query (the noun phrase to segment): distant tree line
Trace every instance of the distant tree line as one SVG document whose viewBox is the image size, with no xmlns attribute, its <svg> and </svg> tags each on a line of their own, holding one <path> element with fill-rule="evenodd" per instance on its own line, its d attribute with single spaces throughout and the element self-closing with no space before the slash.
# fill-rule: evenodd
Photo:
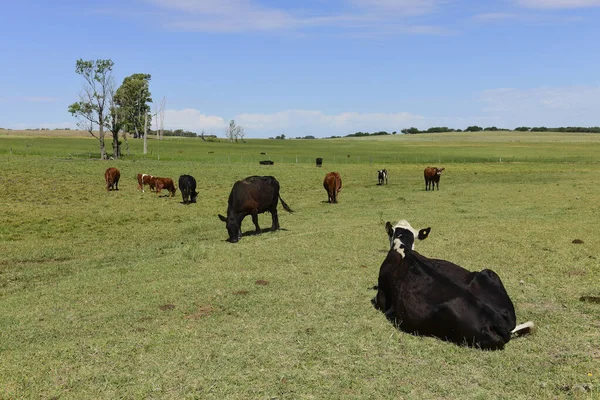
<svg viewBox="0 0 600 400">
<path fill-rule="evenodd" d="M 600 133 L 600 127 L 554 127 L 550 128 L 546 127 L 532 127 L 521 126 L 512 130 L 516 131 L 527 132 L 527 131 L 536 132 L 577 132 Z M 426 130 L 420 130 L 414 127 L 406 128 L 401 130 L 402 133 L 407 134 L 431 133 L 448 132 L 463 132 L 463 130 L 444 127 L 432 127 Z M 464 128 L 464 132 L 495 131 L 511 131 L 507 128 L 499 128 L 495 126 L 487 127 L 484 128 L 480 126 L 475 125 Z"/>
<path fill-rule="evenodd" d="M 181 137 L 198 137 L 201 136 L 194 132 L 181 129 L 171 130 L 167 129 L 163 129 L 162 134 L 164 135 L 162 136 Z M 205 138 L 216 138 L 217 136 L 213 134 L 203 134 L 204 139 Z M 158 131 L 156 130 L 149 130 L 149 133 L 154 135 L 158 135 Z"/>
<path fill-rule="evenodd" d="M 394 135 L 398 132 L 394 131 L 391 133 L 389 133 L 385 131 L 379 131 L 377 132 L 370 133 L 368 132 L 358 132 L 351 134 L 346 135 L 346 137 L 356 137 L 375 136 L 388 135 L 392 134 Z"/>
</svg>

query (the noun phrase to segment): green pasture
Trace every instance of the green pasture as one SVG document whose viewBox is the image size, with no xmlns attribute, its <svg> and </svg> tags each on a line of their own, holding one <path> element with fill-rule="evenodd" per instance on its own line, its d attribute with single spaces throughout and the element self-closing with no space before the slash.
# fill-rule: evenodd
<svg viewBox="0 0 600 400">
<path fill-rule="evenodd" d="M 0 379 L 0 399 L 26 398 L 67 399 L 155 398 L 160 399 L 499 399 L 600 398 L 600 305 L 579 300 L 582 295 L 600 295 L 600 225 L 598 221 L 600 157 L 598 136 L 584 134 L 537 136 L 482 133 L 468 136 L 437 134 L 360 139 L 312 140 L 250 140 L 246 143 L 204 142 L 198 139 L 149 141 L 150 155 L 141 156 L 141 141 L 130 139 L 131 155 L 122 160 L 101 161 L 92 158 L 98 144 L 92 139 L 0 136 Z M 380 267 L 389 245 L 383 224 L 407 218 L 415 228 L 432 227 L 430 237 L 415 246 L 425 256 L 450 260 L 472 270 L 491 268 L 499 274 L 516 308 L 518 322 L 535 321 L 536 334 L 513 340 L 501 351 L 492 352 L 457 346 L 433 338 L 413 336 L 398 331 L 370 303 Z M 280 231 L 246 236 L 237 244 L 226 243 L 227 230 L 216 214 L 226 212 L 228 194 L 235 180 L 254 174 L 275 176 L 281 184 L 281 196 L 296 213 L 288 214 L 280 207 Z M 185 173 L 195 176 L 201 189 L 197 204 L 183 206 L 179 190 L 174 198 L 136 191 L 138 172 L 175 178 Z M 321 180 L 329 170 L 339 171 L 344 181 L 338 204 L 328 204 Z M 422 170 L 429 163 L 445 167 L 438 192 L 425 192 Z M 105 191 L 103 173 L 109 165 L 121 169 L 120 191 Z M 390 185 L 377 187 L 376 170 L 385 167 L 390 173 Z M 260 151 L 276 162 L 273 166 L 259 166 Z M 261 227 L 270 227 L 270 214 L 259 215 Z M 325 158 L 324 168 L 313 166 L 317 155 Z M 254 229 L 249 217 L 242 226 L 244 232 Z"/>
<path fill-rule="evenodd" d="M 205 142 L 198 138 L 186 138 L 168 137 L 163 140 L 148 139 L 148 155 L 142 155 L 142 140 L 128 138 L 129 152 L 124 141 L 122 151 L 126 160 L 187 161 L 209 163 L 232 163 L 257 162 L 266 158 L 279 163 L 314 164 L 315 157 L 324 157 L 326 164 L 414 163 L 513 162 L 600 162 L 600 135 L 581 133 L 560 133 L 546 132 L 542 133 L 499 131 L 500 132 L 454 133 L 379 136 L 364 138 L 349 138 L 309 140 L 283 140 L 253 139 L 243 143 L 230 143 L 222 138 L 212 142 Z M 38 136 L 0 135 L 0 155 L 22 155 L 72 158 L 76 159 L 99 158 L 98 141 L 92 137 L 64 138 Z M 112 140 L 107 137 L 106 142 L 107 151 L 112 154 Z"/>
</svg>

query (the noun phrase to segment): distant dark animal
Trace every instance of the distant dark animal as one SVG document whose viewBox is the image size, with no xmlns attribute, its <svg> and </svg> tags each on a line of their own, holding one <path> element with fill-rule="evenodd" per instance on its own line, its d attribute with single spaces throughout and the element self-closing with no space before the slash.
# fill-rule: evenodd
<svg viewBox="0 0 600 400">
<path fill-rule="evenodd" d="M 264 165 L 273 165 L 274 163 L 274 161 L 268 160 L 262 160 L 264 161 L 259 161 L 259 164 Z"/>
<path fill-rule="evenodd" d="M 108 191 L 112 189 L 113 190 L 118 190 L 118 184 L 120 177 L 120 172 L 117 168 L 111 167 L 112 168 L 108 168 L 105 172 L 106 190 Z"/>
<path fill-rule="evenodd" d="M 386 169 L 376 171 L 378 172 L 378 185 L 383 185 L 385 181 L 385 184 L 389 183 L 388 182 L 388 174 Z"/>
<path fill-rule="evenodd" d="M 268 153 L 264 152 L 259 153 L 262 155 L 266 155 Z"/>
<path fill-rule="evenodd" d="M 330 172 L 324 177 L 323 185 L 328 195 L 328 203 L 337 203 L 338 195 L 342 187 L 342 181 L 339 172 Z"/>
<path fill-rule="evenodd" d="M 227 217 L 220 214 L 218 216 L 222 221 L 226 222 L 226 226 L 229 236 L 228 241 L 235 243 L 241 239 L 241 227 L 243 219 L 248 215 L 251 215 L 257 233 L 261 232 L 258 222 L 258 214 L 268 211 L 272 216 L 272 225 L 271 230 L 274 231 L 280 228 L 277 211 L 278 200 L 280 200 L 283 207 L 286 211 L 292 213 L 293 211 L 284 201 L 279 194 L 280 190 L 279 182 L 272 176 L 251 176 L 234 183 L 228 200 Z"/>
<path fill-rule="evenodd" d="M 316 159 L 316 166 L 318 167 L 322 167 L 323 159 L 324 158 L 319 158 L 321 157 L 317 158 Z"/>
<path fill-rule="evenodd" d="M 165 188 L 169 192 L 171 197 L 175 197 L 174 196 L 177 190 L 172 179 L 170 178 L 165 178 L 155 177 L 154 180 L 157 194 L 160 194 L 161 190 Z"/>
<path fill-rule="evenodd" d="M 413 250 L 415 240 L 425 240 L 429 235 L 431 228 L 414 230 L 407 221 L 403 220 L 393 226 L 388 221 L 386 228 L 390 241 L 390 249 L 380 269 L 376 295 L 372 302 L 375 307 L 382 312 L 403 331 L 415 334 L 432 336 L 458 344 L 464 344 L 485 349 L 502 349 L 511 338 L 511 334 L 533 329 L 532 321 L 515 328 L 516 320 L 514 307 L 498 275 L 489 269 L 485 269 L 479 272 L 471 272 L 446 260 L 430 259 Z"/>
<path fill-rule="evenodd" d="M 189 175 L 181 175 L 178 180 L 179 188 L 182 194 L 183 204 L 196 203 L 198 192 L 196 192 L 196 182 L 195 178 Z"/>
<path fill-rule="evenodd" d="M 431 186 L 431 190 L 435 190 L 436 183 L 439 191 L 439 182 L 442 171 L 446 168 L 428 167 L 424 169 L 424 176 L 426 188 L 426 192 Z"/>
<path fill-rule="evenodd" d="M 154 181 L 155 177 L 151 175 L 147 174 L 142 174 L 138 173 L 137 175 L 138 185 L 138 190 L 140 190 L 144 193 L 144 185 L 149 185 L 151 191 L 155 191 L 155 185 Z"/>
</svg>

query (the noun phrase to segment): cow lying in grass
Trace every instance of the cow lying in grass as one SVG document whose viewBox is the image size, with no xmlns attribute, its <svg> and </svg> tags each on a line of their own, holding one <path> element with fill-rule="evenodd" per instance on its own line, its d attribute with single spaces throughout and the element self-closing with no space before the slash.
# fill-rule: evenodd
<svg viewBox="0 0 600 400">
<path fill-rule="evenodd" d="M 407 221 L 403 220 L 393 226 L 388 222 L 386 227 L 390 240 L 390 250 L 380 269 L 376 296 L 372 301 L 373 305 L 382 312 L 404 332 L 437 337 L 452 342 L 492 350 L 501 349 L 509 342 L 512 334 L 530 330 L 534 327 L 531 322 L 515 327 L 516 319 L 514 307 L 498 275 L 489 269 L 485 269 L 479 272 L 471 272 L 449 261 L 427 258 L 413 250 L 415 240 L 423 240 L 428 237 L 431 228 L 414 230 Z"/>
</svg>

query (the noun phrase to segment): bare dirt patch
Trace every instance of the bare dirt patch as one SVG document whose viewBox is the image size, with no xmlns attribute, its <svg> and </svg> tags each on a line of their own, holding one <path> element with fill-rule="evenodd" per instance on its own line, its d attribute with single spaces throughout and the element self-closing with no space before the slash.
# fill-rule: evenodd
<svg viewBox="0 0 600 400">
<path fill-rule="evenodd" d="M 269 284 L 269 282 L 265 280 L 258 280 L 254 283 L 257 285 L 261 285 L 265 286 Z"/>
<path fill-rule="evenodd" d="M 246 290 L 238 290 L 240 291 L 236 291 L 232 292 L 232 294 L 237 295 L 247 295 L 249 292 Z"/>
<path fill-rule="evenodd" d="M 218 310 L 212 306 L 212 305 L 208 304 L 210 305 L 205 305 L 198 308 L 196 312 L 188 315 L 184 316 L 185 319 L 200 319 L 200 318 L 209 316 L 214 312 Z"/>
<path fill-rule="evenodd" d="M 159 307 L 161 311 L 169 311 L 174 309 L 175 307 L 175 305 L 171 304 L 166 304 Z"/>
</svg>

